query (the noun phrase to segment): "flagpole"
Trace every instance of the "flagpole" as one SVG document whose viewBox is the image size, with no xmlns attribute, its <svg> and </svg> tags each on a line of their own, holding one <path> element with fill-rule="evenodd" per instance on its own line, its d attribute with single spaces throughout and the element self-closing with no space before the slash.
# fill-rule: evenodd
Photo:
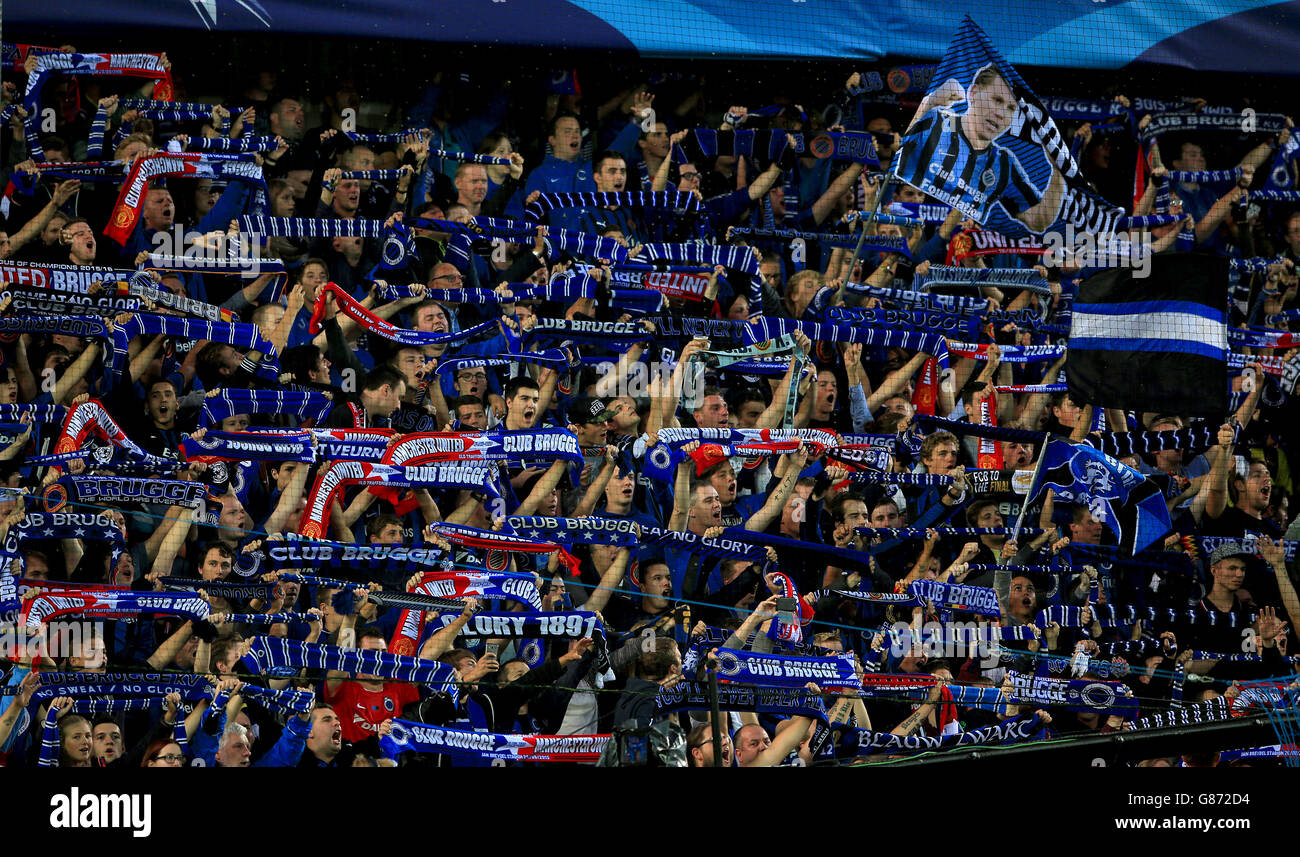
<svg viewBox="0 0 1300 857">
<path fill-rule="evenodd" d="M 1044 432 L 1043 442 L 1034 469 L 1026 499 L 1020 510 L 1011 535 L 1012 541 L 1017 540 L 1022 528 L 1025 516 L 1029 506 L 1033 499 L 1048 444 L 1051 438 L 1051 432 Z"/>
</svg>

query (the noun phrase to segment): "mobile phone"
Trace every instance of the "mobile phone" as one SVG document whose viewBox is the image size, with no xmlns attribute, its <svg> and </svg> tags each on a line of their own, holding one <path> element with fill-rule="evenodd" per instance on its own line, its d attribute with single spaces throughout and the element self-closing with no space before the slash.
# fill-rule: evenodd
<svg viewBox="0 0 1300 857">
<path fill-rule="evenodd" d="M 795 620 L 794 612 L 796 608 L 797 604 L 794 598 L 781 597 L 776 599 L 777 619 L 786 624 L 792 624 Z"/>
<path fill-rule="evenodd" d="M 485 656 L 491 656 L 495 658 L 499 658 L 500 643 L 496 642 L 487 642 L 485 645 Z"/>
</svg>

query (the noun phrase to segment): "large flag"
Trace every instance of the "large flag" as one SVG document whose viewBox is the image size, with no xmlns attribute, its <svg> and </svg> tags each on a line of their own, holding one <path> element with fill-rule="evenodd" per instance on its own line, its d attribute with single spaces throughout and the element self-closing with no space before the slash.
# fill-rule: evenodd
<svg viewBox="0 0 1300 857">
<path fill-rule="evenodd" d="M 1026 502 L 1031 502 L 1047 487 L 1051 487 L 1057 499 L 1087 506 L 1095 519 L 1102 523 L 1116 535 L 1122 552 L 1132 555 L 1159 541 L 1173 528 L 1164 497 L 1157 485 L 1136 471 L 1093 447 L 1053 438 L 1046 444 Z"/>
<path fill-rule="evenodd" d="M 905 134 L 892 166 L 895 177 L 960 211 L 989 228 L 1011 236 L 1049 232 L 1111 233 L 1124 213 L 1089 190 L 1067 144 L 1041 102 L 995 48 L 985 33 L 968 17 L 963 20 Z"/>
<path fill-rule="evenodd" d="M 1111 408 L 1219 419 L 1227 412 L 1227 340 L 1226 319 L 1228 263 L 1224 257 L 1187 253 L 1151 256 L 1148 276 L 1129 268 L 1110 268 L 1083 281 L 1073 307 L 1066 371 L 1069 392 L 1073 401 Z"/>
</svg>

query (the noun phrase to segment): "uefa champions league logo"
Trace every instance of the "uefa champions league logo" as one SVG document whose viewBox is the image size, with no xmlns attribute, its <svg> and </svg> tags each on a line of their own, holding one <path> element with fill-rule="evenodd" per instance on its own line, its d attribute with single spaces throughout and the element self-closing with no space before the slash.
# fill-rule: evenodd
<svg viewBox="0 0 1300 857">
<path fill-rule="evenodd" d="M 205 27 L 210 30 L 216 28 L 218 12 L 218 0 L 187 0 L 202 21 Z M 271 25 L 271 14 L 256 0 L 234 0 L 235 4 L 247 12 L 269 29 Z M 227 12 L 227 17 L 231 17 L 231 13 Z"/>
</svg>

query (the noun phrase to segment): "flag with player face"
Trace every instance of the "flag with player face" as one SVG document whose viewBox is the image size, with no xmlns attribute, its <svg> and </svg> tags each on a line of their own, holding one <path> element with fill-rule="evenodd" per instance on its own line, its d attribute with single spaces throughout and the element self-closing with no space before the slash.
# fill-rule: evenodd
<svg viewBox="0 0 1300 857">
<path fill-rule="evenodd" d="M 1089 446 L 1053 438 L 1045 447 L 1029 493 L 1029 502 L 1033 502 L 1045 487 L 1052 487 L 1056 500 L 1086 505 L 1095 519 L 1101 522 L 1117 536 L 1122 553 L 1133 555 L 1163 538 L 1172 527 L 1168 509 L 1160 489 L 1136 470 Z"/>
<path fill-rule="evenodd" d="M 904 136 L 891 168 L 895 176 L 989 228 L 1011 236 L 1065 231 L 1067 225 L 1077 232 L 1113 232 L 1123 211 L 1090 192 L 1068 146 L 1044 106 L 969 16 L 961 24 Z"/>
</svg>

